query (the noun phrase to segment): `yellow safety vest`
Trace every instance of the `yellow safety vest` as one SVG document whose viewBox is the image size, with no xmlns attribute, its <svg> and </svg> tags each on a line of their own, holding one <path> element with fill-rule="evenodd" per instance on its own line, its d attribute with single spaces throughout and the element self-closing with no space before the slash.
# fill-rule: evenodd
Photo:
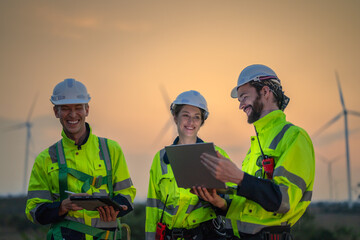
<svg viewBox="0 0 360 240">
<path fill-rule="evenodd" d="M 112 174 L 111 179 L 113 191 L 113 195 L 122 195 L 132 204 L 136 194 L 136 190 L 133 185 L 131 180 L 123 153 L 119 145 L 115 141 L 103 139 L 108 151 L 111 161 L 110 165 L 105 163 L 104 154 L 100 151 L 99 140 L 95 135 L 92 135 L 90 127 L 90 132 L 88 140 L 79 148 L 76 146 L 74 141 L 68 138 L 64 132 L 62 132 L 62 142 L 63 151 L 66 161 L 67 168 L 84 174 L 91 177 L 91 181 L 80 179 L 72 174 L 67 174 L 67 189 L 72 192 L 85 192 L 89 194 L 98 193 L 110 193 L 107 177 L 110 169 Z M 30 221 L 37 223 L 35 216 L 36 210 L 44 203 L 50 203 L 60 201 L 59 174 L 58 153 L 57 148 L 62 146 L 58 143 L 43 151 L 36 159 L 32 171 L 29 183 L 28 194 L 28 198 L 26 206 L 26 215 Z M 101 221 L 98 211 L 88 211 L 84 209 L 79 211 L 69 211 L 65 218 L 65 221 L 74 222 L 88 226 L 96 229 L 105 228 L 117 228 L 117 221 L 111 222 L 105 222 Z M 87 239 L 93 239 L 87 235 Z"/>
<path fill-rule="evenodd" d="M 145 235 L 147 240 L 155 239 L 156 225 L 160 220 L 164 207 L 165 201 L 168 196 L 162 222 L 166 224 L 169 229 L 180 228 L 191 229 L 197 227 L 201 223 L 217 217 L 210 203 L 204 201 L 200 201 L 197 195 L 190 193 L 190 189 L 178 188 L 176 182 L 171 166 L 171 165 L 164 162 L 165 149 L 161 149 L 155 156 L 151 167 L 146 209 Z M 216 146 L 215 148 L 219 153 L 228 158 L 227 152 Z"/>
<path fill-rule="evenodd" d="M 310 138 L 304 130 L 286 121 L 285 114 L 279 109 L 268 114 L 254 123 L 259 136 L 251 136 L 251 147 L 242 164 L 242 170 L 247 173 L 254 176 L 260 168 L 256 163 L 261 154 L 258 139 L 259 138 L 264 154 L 269 156 L 274 157 L 275 163 L 274 172 L 272 181 L 280 187 L 282 198 L 280 208 L 274 212 L 268 212 L 261 206 L 253 201 L 241 196 L 235 195 L 229 207 L 226 217 L 226 229 L 232 228 L 235 236 L 240 237 L 239 232 L 249 234 L 255 234 L 265 227 L 274 226 L 293 226 L 303 214 L 310 203 L 312 194 L 315 172 L 315 159 L 313 146 Z"/>
</svg>

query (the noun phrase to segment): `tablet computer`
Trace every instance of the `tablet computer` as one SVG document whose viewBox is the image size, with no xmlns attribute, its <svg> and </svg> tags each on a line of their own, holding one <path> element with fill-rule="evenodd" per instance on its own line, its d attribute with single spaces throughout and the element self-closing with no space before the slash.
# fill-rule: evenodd
<svg viewBox="0 0 360 240">
<path fill-rule="evenodd" d="M 106 206 L 113 206 L 114 210 L 117 211 L 121 211 L 122 209 L 120 205 L 116 202 L 110 199 L 109 196 L 103 195 L 97 196 L 91 195 L 87 195 L 89 196 L 70 196 L 70 200 L 78 206 L 90 211 L 97 211 L 98 206 L 99 207 Z"/>
<path fill-rule="evenodd" d="M 190 188 L 194 186 L 203 186 L 207 188 L 222 189 L 226 189 L 226 185 L 222 182 L 213 177 L 210 172 L 201 162 L 200 157 L 202 153 L 207 153 L 216 156 L 215 148 L 213 143 L 196 143 L 198 144 L 175 145 L 167 146 L 165 147 L 166 153 L 173 171 L 178 187 L 185 188 Z"/>
</svg>

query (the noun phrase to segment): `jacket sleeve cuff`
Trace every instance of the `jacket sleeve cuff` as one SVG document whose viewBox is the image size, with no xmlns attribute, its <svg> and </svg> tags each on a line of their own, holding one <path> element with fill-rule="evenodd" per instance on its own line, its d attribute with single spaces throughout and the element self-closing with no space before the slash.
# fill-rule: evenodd
<svg viewBox="0 0 360 240">
<path fill-rule="evenodd" d="M 249 174 L 245 173 L 243 179 L 237 189 L 237 195 L 247 197 L 246 195 L 250 192 L 254 191 L 255 188 L 256 190 L 256 183 L 255 185 L 253 181 L 251 181 L 251 176 Z"/>
<path fill-rule="evenodd" d="M 61 203 L 62 202 L 54 202 L 52 203 L 45 203 L 40 206 L 39 207 L 36 211 L 35 215 L 37 222 L 38 222 L 43 225 L 54 223 L 63 220 L 66 215 L 66 214 L 59 216 L 59 211 Z"/>
<path fill-rule="evenodd" d="M 273 182 L 267 179 L 263 179 L 244 173 L 244 178 L 240 185 L 238 186 L 237 195 L 242 196 L 257 203 L 262 206 L 265 210 L 273 212 L 278 210 L 281 204 L 282 199 L 282 195 L 279 186 Z"/>
<path fill-rule="evenodd" d="M 123 210 L 119 212 L 118 216 L 116 217 L 121 217 L 127 214 L 133 210 L 132 204 L 128 201 L 128 199 L 123 196 L 119 194 L 120 195 L 117 195 L 112 199 L 116 202 L 121 205 L 125 205 L 129 208 L 127 210 L 123 211 Z"/>
<path fill-rule="evenodd" d="M 215 211 L 216 215 L 226 216 L 227 213 L 232 200 L 230 199 L 225 199 L 226 203 L 227 203 L 227 207 L 226 210 L 223 210 L 217 207 L 213 206 L 213 210 Z"/>
</svg>

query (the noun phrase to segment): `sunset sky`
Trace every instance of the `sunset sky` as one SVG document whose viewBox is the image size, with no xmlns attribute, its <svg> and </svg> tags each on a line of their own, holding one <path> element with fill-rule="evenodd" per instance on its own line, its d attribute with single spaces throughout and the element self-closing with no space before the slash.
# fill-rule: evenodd
<svg viewBox="0 0 360 240">
<path fill-rule="evenodd" d="M 285 112 L 289 121 L 303 128 L 312 136 L 322 126 L 342 110 L 334 71 L 338 71 L 346 105 L 349 110 L 360 112 L 359 80 L 360 60 L 360 1 L 308 0 L 303 1 L 267 0 L 226 0 L 166 1 L 126 0 L 88 1 L 2 0 L 0 4 L 0 111 L 0 195 L 21 194 L 23 184 L 26 129 L 8 130 L 12 126 L 26 121 L 32 102 L 37 98 L 31 120 L 33 125 L 30 158 L 27 179 L 37 154 L 60 139 L 61 126 L 52 112 L 52 106 L 49 100 L 55 85 L 66 78 L 75 78 L 86 85 L 91 96 L 89 121 L 95 134 L 118 141 L 124 152 L 134 184 L 138 191 L 136 200 L 142 201 L 146 198 L 150 166 L 155 153 L 166 145 L 171 144 L 175 135 L 174 123 L 162 137 L 157 139 L 158 134 L 170 119 L 169 104 L 181 92 L 192 89 L 201 92 L 208 102 L 210 116 L 198 133 L 200 137 L 223 148 L 239 167 L 250 145 L 250 136 L 254 134 L 252 125 L 247 124 L 245 114 L 238 109 L 238 101 L 230 98 L 230 91 L 235 86 L 240 70 L 251 64 L 258 63 L 267 65 L 273 69 L 282 81 L 285 92 L 291 99 Z M 347 188 L 344 131 L 344 120 L 342 118 L 318 137 L 313 139 L 316 155 L 316 179 L 313 196 L 314 201 L 329 200 L 328 165 L 323 161 L 337 160 L 332 164 L 334 199 L 347 200 Z M 360 117 L 349 115 L 351 173 L 354 199 L 360 194 L 360 158 Z"/>
</svg>

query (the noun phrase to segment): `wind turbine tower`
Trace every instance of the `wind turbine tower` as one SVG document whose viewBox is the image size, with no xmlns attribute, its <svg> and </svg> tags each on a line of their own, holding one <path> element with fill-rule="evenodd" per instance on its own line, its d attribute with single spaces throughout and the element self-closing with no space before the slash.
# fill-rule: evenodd
<svg viewBox="0 0 360 240">
<path fill-rule="evenodd" d="M 27 181 L 28 163 L 29 161 L 29 147 L 31 139 L 31 130 L 32 124 L 30 121 L 30 115 L 29 116 L 27 120 L 24 124 L 27 130 L 26 141 L 25 155 L 24 168 L 24 172 L 23 187 L 22 192 L 25 193 L 26 193 Z"/>
<path fill-rule="evenodd" d="M 338 74 L 339 73 L 335 72 L 338 88 L 342 107 L 342 111 L 322 127 L 314 134 L 314 137 L 318 136 L 318 135 L 334 123 L 343 116 L 344 116 L 344 124 L 345 140 L 346 160 L 347 174 L 348 196 L 348 204 L 349 208 L 352 208 L 353 203 L 352 202 L 352 192 L 351 185 L 350 158 L 349 147 L 348 126 L 348 114 L 354 115 L 356 116 L 360 116 L 360 112 L 353 111 L 349 110 L 347 110 L 345 105 L 342 91 Z"/>
<path fill-rule="evenodd" d="M 329 192 L 329 195 L 330 201 L 333 201 L 333 187 L 334 183 L 332 175 L 332 164 L 338 160 L 339 160 L 339 156 L 331 159 L 331 160 L 328 159 L 320 155 L 320 159 L 326 164 L 327 164 L 328 176 Z"/>
</svg>

